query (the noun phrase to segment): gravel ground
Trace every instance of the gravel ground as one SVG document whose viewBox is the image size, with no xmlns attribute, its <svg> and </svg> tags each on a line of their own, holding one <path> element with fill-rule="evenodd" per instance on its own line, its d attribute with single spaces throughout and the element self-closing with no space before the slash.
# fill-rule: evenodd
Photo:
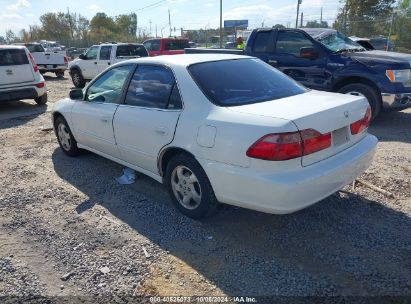
<svg viewBox="0 0 411 304">
<path fill-rule="evenodd" d="M 46 111 L 32 115 L 0 121 L 0 179 L 2 183 L 0 194 L 0 296 L 55 296 L 102 297 L 110 302 L 125 302 L 143 295 L 295 296 L 411 296 L 411 109 L 399 112 L 386 113 L 376 120 L 370 130 L 380 141 L 373 166 L 360 178 L 395 194 L 394 199 L 358 184 L 353 191 L 351 186 L 309 208 L 293 214 L 282 216 L 270 215 L 224 205 L 216 216 L 201 222 L 186 218 L 174 210 L 163 186 L 140 174 L 135 184 L 126 186 L 118 184 L 114 179 L 121 174 L 122 166 L 86 151 L 77 158 L 66 157 L 59 148 L 53 132 L 41 129 L 50 126 L 50 114 Z M 67 96 L 72 81 L 47 77 L 50 103 Z M 7 111 L 7 104 L 2 104 L 0 111 Z"/>
</svg>

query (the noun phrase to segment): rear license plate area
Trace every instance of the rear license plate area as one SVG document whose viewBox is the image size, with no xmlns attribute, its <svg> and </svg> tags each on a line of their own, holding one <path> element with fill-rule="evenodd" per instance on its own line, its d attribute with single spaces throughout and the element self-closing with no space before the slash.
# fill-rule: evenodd
<svg viewBox="0 0 411 304">
<path fill-rule="evenodd" d="M 49 69 L 53 68 L 53 65 L 46 65 L 46 68 L 50 68 Z"/>
<path fill-rule="evenodd" d="M 345 127 L 335 130 L 332 132 L 333 146 L 337 147 L 349 141 L 348 128 L 346 127 Z"/>
</svg>

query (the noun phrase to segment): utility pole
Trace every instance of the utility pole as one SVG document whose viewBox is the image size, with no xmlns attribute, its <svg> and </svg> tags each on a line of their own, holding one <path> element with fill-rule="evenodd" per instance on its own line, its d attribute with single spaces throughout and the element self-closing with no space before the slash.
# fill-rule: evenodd
<svg viewBox="0 0 411 304">
<path fill-rule="evenodd" d="M 301 12 L 300 24 L 300 28 L 304 27 L 303 26 L 303 12 Z"/>
<path fill-rule="evenodd" d="M 223 46 L 223 37 L 222 22 L 222 0 L 220 0 L 220 38 L 219 40 L 220 44 L 220 48 L 224 47 Z"/>
<path fill-rule="evenodd" d="M 320 20 L 320 24 L 322 24 L 323 18 L 323 9 L 321 6 L 321 11 Z"/>
<path fill-rule="evenodd" d="M 169 27 L 170 33 L 169 37 L 171 37 L 172 31 L 171 25 L 171 21 L 170 10 L 168 9 L 169 23 Z"/>
<path fill-rule="evenodd" d="M 298 24 L 299 14 L 300 5 L 302 2 L 302 0 L 297 0 L 297 12 L 296 17 L 295 28 L 298 28 Z"/>
<path fill-rule="evenodd" d="M 152 22 L 150 18 L 149 23 L 149 37 L 151 37 L 152 28 L 151 27 Z"/>
<path fill-rule="evenodd" d="M 155 38 L 157 38 L 158 37 L 157 32 L 157 23 L 156 26 L 156 34 Z"/>
</svg>

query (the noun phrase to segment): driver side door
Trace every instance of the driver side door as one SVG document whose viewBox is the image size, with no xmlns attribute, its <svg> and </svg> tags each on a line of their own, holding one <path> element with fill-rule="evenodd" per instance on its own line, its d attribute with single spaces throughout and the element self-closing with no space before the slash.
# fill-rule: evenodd
<svg viewBox="0 0 411 304">
<path fill-rule="evenodd" d="M 78 143 L 86 147 L 101 153 L 118 158 L 119 154 L 113 132 L 113 118 L 124 93 L 124 87 L 131 73 L 136 67 L 132 64 L 127 64 L 110 69 L 93 81 L 87 88 L 85 95 L 84 100 L 75 102 L 72 111 L 72 123 L 76 139 Z"/>
<path fill-rule="evenodd" d="M 279 30 L 276 37 L 275 54 L 275 60 L 271 61 L 270 63 L 292 78 L 306 86 L 311 88 L 323 90 L 327 88 L 327 81 L 330 81 L 331 75 L 326 74 L 326 57 L 311 39 L 303 33 L 299 31 Z M 317 50 L 319 55 L 314 58 L 305 58 L 303 55 L 302 48 L 311 48 Z"/>
<path fill-rule="evenodd" d="M 98 52 L 100 47 L 98 46 L 93 46 L 89 48 L 85 54 L 86 58 L 82 60 L 81 65 L 81 71 L 84 78 L 84 79 L 89 80 L 93 79 L 99 72 L 98 68 L 99 69 L 97 60 Z"/>
</svg>

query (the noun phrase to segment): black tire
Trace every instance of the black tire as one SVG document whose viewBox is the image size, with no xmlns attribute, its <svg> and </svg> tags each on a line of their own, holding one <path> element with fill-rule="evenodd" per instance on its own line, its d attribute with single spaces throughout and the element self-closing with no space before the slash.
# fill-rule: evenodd
<svg viewBox="0 0 411 304">
<path fill-rule="evenodd" d="M 72 81 L 75 87 L 80 88 L 84 88 L 86 83 L 86 82 L 83 77 L 81 73 L 81 72 L 76 69 L 74 70 L 72 70 L 71 75 Z"/>
<path fill-rule="evenodd" d="M 64 71 L 59 71 L 55 72 L 56 77 L 60 78 L 64 78 Z"/>
<path fill-rule="evenodd" d="M 58 142 L 61 148 L 66 155 L 71 156 L 75 156 L 79 154 L 79 150 L 77 146 L 77 143 L 65 119 L 61 116 L 60 116 L 55 120 L 54 127 L 55 131 Z M 68 135 L 67 142 L 63 140 L 59 132 L 61 132 L 60 128 L 64 128 L 65 131 Z"/>
<path fill-rule="evenodd" d="M 45 105 L 47 103 L 48 99 L 47 93 L 43 94 L 42 96 L 36 97 L 34 98 L 35 102 L 39 105 Z"/>
<path fill-rule="evenodd" d="M 215 196 L 214 192 L 206 174 L 198 162 L 191 156 L 187 154 L 178 154 L 169 161 L 166 168 L 165 180 L 165 184 L 175 207 L 182 213 L 188 217 L 195 219 L 199 219 L 207 217 L 215 213 L 219 204 Z M 195 206 L 190 206 L 193 208 L 187 208 L 182 204 L 176 196 L 179 195 L 181 201 L 182 195 L 175 194 L 173 187 L 173 178 L 175 178 L 177 174 L 175 170 L 183 167 L 189 170 L 183 174 L 190 172 L 191 171 L 198 182 L 191 184 L 195 190 L 192 190 L 200 193 L 200 198 L 198 203 L 191 199 Z M 189 182 L 185 185 L 190 188 Z M 188 190 L 189 193 L 191 190 Z M 175 184 L 176 180 L 174 180 Z"/>
<path fill-rule="evenodd" d="M 348 94 L 353 91 L 352 95 L 356 95 L 355 92 L 359 93 L 365 96 L 365 97 L 370 105 L 372 113 L 372 119 L 376 118 L 379 114 L 381 110 L 381 98 L 377 91 L 372 87 L 368 85 L 360 83 L 357 83 L 353 84 L 349 84 L 344 86 L 338 90 L 339 93 Z"/>
</svg>

